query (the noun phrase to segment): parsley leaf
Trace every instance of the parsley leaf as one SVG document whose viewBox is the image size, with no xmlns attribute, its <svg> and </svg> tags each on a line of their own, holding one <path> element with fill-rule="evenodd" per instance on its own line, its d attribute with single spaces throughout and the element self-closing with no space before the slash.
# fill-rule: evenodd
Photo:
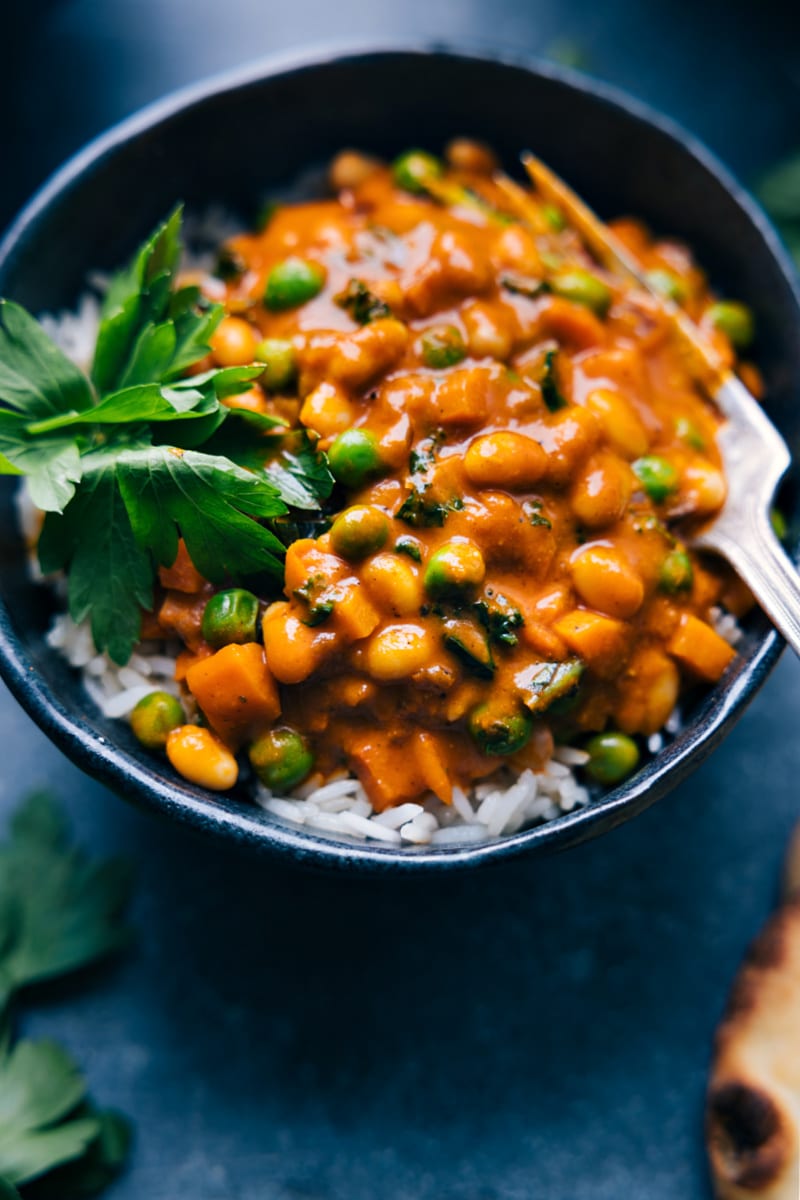
<svg viewBox="0 0 800 1200">
<path fill-rule="evenodd" d="M 345 289 L 334 297 L 335 303 L 350 313 L 351 317 L 360 325 L 365 325 L 375 320 L 392 316 L 392 312 L 389 306 L 370 291 L 364 282 L 353 277 L 348 283 Z"/>
<path fill-rule="evenodd" d="M 203 313 L 195 309 L 201 301 L 199 290 L 193 287 L 172 291 L 182 248 L 180 238 L 182 210 L 179 205 L 141 247 L 131 264 L 112 278 L 104 302 L 92 369 L 92 378 L 100 394 L 139 384 L 175 378 L 208 353 L 207 341 L 224 314 L 221 305 L 209 305 Z"/>
<path fill-rule="evenodd" d="M 285 423 L 274 417 L 228 407 L 221 402 L 247 389 L 263 372 L 263 364 L 212 370 L 188 376 L 184 373 L 208 352 L 207 340 L 222 314 L 221 306 L 209 306 L 196 287 L 174 288 L 180 253 L 181 211 L 178 207 L 141 247 L 129 267 L 113 276 L 103 307 L 90 381 L 54 346 L 39 325 L 16 304 L 0 304 L 0 473 L 25 475 L 32 500 L 46 515 L 37 550 L 43 571 L 67 570 L 69 611 L 75 622 L 90 618 L 95 646 L 123 665 L 139 639 L 142 610 L 152 608 L 157 565 L 172 565 L 181 536 L 198 570 L 213 583 L 263 572 L 282 579 L 284 546 L 269 525 L 286 514 L 289 506 L 316 515 L 334 486 L 325 455 L 316 452 L 305 434 L 282 440 Z"/>
<path fill-rule="evenodd" d="M 542 397 L 546 406 L 551 413 L 567 406 L 567 401 L 563 394 L 559 385 L 557 370 L 557 351 L 552 349 L 547 351 L 544 357 L 544 363 L 540 382 Z"/>
<path fill-rule="evenodd" d="M 326 454 L 313 450 L 308 439 L 306 435 L 299 451 L 282 450 L 280 456 L 266 466 L 264 472 L 268 480 L 275 485 L 284 501 L 291 507 L 306 510 L 318 510 L 333 490 L 334 480 L 329 468 Z"/>
<path fill-rule="evenodd" d="M 60 512 L 71 499 L 82 474 L 79 448 L 71 437 L 57 436 L 33 438 L 25 431 L 26 417 L 0 408 L 0 453 L 5 461 L 0 463 L 0 474 L 25 474 L 28 478 L 28 487 L 32 502 L 45 512 Z"/>
<path fill-rule="evenodd" d="M 248 574 L 266 570 L 282 577 L 282 564 L 274 555 L 283 553 L 283 547 L 273 533 L 250 518 L 272 518 L 283 514 L 287 509 L 273 485 L 222 457 L 162 446 L 157 446 L 123 452 L 113 457 L 117 478 L 138 544 L 151 551 L 156 561 L 169 566 L 177 555 L 179 531 L 196 568 L 208 579 L 219 584 L 227 575 Z"/>
<path fill-rule="evenodd" d="M 13 990 L 81 968 L 127 944 L 130 935 L 119 917 L 130 891 L 130 871 L 119 859 L 94 864 L 68 844 L 66 827 L 52 801 L 44 794 L 31 796 L 12 819 L 11 838 L 0 847 L 0 1010 Z M 0 1106 L 4 1090 L 0 1085 Z"/>
<path fill-rule="evenodd" d="M 64 818 L 47 795 L 31 795 L 12 817 L 9 841 L 0 846 L 0 986 L 4 991 L 0 1007 L 12 990 L 84 966 L 128 941 L 128 935 L 118 916 L 128 893 L 128 870 L 120 861 L 92 864 L 68 842 Z M 131 1138 L 129 1123 L 118 1113 L 97 1111 L 86 1098 L 86 1083 L 71 1057 L 53 1041 L 18 1041 L 12 1048 L 7 1011 L 4 1021 L 0 1013 L 0 1200 L 20 1200 L 15 1186 L 37 1180 L 36 1194 L 61 1198 L 93 1194 L 102 1189 L 118 1171 L 127 1156 Z"/>
<path fill-rule="evenodd" d="M 152 608 L 154 575 L 150 557 L 136 540 L 127 509 L 119 489 L 116 469 L 112 456 L 99 452 L 94 463 L 91 456 L 84 460 L 85 474 L 79 491 L 62 514 L 48 513 L 38 543 L 39 563 L 46 574 L 63 568 L 68 570 L 68 601 L 71 618 L 78 623 L 90 615 L 93 641 L 99 651 L 107 650 L 112 659 L 121 665 L 127 661 L 140 636 L 141 610 Z"/>
<path fill-rule="evenodd" d="M 43 418 L 70 411 L 79 411 L 92 405 L 93 397 L 88 381 L 81 371 L 61 351 L 32 317 L 20 306 L 8 300 L 0 300 L 0 397 L 10 408 L 27 416 Z"/>
</svg>

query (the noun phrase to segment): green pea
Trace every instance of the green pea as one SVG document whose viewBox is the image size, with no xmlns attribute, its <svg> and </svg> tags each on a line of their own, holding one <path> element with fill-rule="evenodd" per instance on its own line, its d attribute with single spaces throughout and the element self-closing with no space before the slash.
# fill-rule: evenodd
<svg viewBox="0 0 800 1200">
<path fill-rule="evenodd" d="M 436 600 L 462 600 L 468 598 L 483 581 L 485 574 L 485 562 L 480 550 L 473 542 L 467 540 L 446 542 L 432 554 L 427 564 L 424 575 L 424 585 L 430 596 Z"/>
<path fill-rule="evenodd" d="M 600 783 L 610 785 L 620 782 L 634 771 L 639 761 L 639 751 L 635 741 L 630 737 L 620 732 L 608 732 L 594 735 L 584 747 L 591 757 L 585 767 L 587 774 Z"/>
<path fill-rule="evenodd" d="M 676 433 L 678 437 L 694 449 L 701 451 L 706 450 L 706 441 L 702 433 L 696 424 L 687 417 L 681 417 L 676 420 L 675 427 Z"/>
<path fill-rule="evenodd" d="M 575 303 L 583 305 L 601 317 L 605 316 L 612 302 L 612 291 L 600 278 L 581 268 L 575 267 L 558 271 L 549 280 L 552 290 L 557 294 Z"/>
<path fill-rule="evenodd" d="M 265 306 L 273 311 L 282 311 L 295 308 L 314 298 L 323 288 L 325 281 L 325 271 L 320 265 L 295 257 L 290 257 L 274 266 L 268 277 L 264 298 Z"/>
<path fill-rule="evenodd" d="M 344 431 L 335 438 L 328 451 L 328 458 L 330 469 L 338 482 L 351 489 L 361 488 L 368 480 L 379 475 L 383 468 L 383 464 L 375 435 L 367 429 L 355 428 Z"/>
<path fill-rule="evenodd" d="M 297 375 L 297 365 L 294 347 L 290 340 L 279 338 L 265 338 L 256 346 L 255 359 L 266 364 L 260 381 L 269 390 L 274 392 L 286 390 L 294 383 Z"/>
<path fill-rule="evenodd" d="M 468 723 L 470 733 L 480 750 L 485 754 L 495 756 L 514 754 L 525 746 L 532 734 L 534 722 L 528 714 L 520 710 L 506 712 L 493 710 L 488 703 L 483 703 L 471 712 Z"/>
<path fill-rule="evenodd" d="M 134 708 L 130 717 L 131 726 L 136 737 L 140 743 L 149 749 L 163 749 L 166 744 L 168 733 L 185 723 L 185 716 L 182 706 L 176 697 L 164 691 L 154 691 L 142 698 Z"/>
<path fill-rule="evenodd" d="M 228 644 L 241 644 L 256 641 L 259 606 L 259 601 L 253 593 L 243 589 L 231 589 L 217 593 L 208 601 L 203 614 L 201 628 L 203 637 L 208 644 L 216 649 Z"/>
<path fill-rule="evenodd" d="M 562 232 L 566 227 L 567 223 L 563 214 L 559 208 L 552 204 L 544 204 L 541 211 L 544 218 L 549 227 L 555 232 Z"/>
<path fill-rule="evenodd" d="M 685 282 L 673 272 L 664 268 L 656 268 L 646 272 L 646 278 L 651 287 L 661 295 L 678 304 L 685 302 L 688 294 Z"/>
<path fill-rule="evenodd" d="M 770 523 L 775 534 L 780 541 L 785 541 L 788 535 L 788 526 L 786 518 L 780 509 L 773 507 L 770 512 Z"/>
<path fill-rule="evenodd" d="M 752 311 L 745 304 L 735 301 L 720 301 L 711 305 L 707 312 L 707 317 L 715 327 L 726 335 L 736 350 L 745 350 L 753 340 L 755 331 Z"/>
<path fill-rule="evenodd" d="M 271 790 L 281 792 L 289 791 L 307 777 L 314 765 L 314 757 L 305 739 L 297 732 L 289 728 L 278 728 L 263 734 L 253 742 L 248 751 L 250 761 L 261 782 Z"/>
<path fill-rule="evenodd" d="M 686 551 L 680 548 L 675 548 L 668 553 L 662 562 L 659 571 L 659 586 L 661 590 L 669 594 L 674 594 L 680 591 L 691 589 L 693 581 L 693 569 L 690 557 Z"/>
<path fill-rule="evenodd" d="M 462 334 L 457 327 L 451 325 L 434 327 L 426 331 L 420 339 L 420 351 L 422 359 L 428 367 L 436 369 L 443 369 L 460 363 L 466 357 L 466 348 Z"/>
<path fill-rule="evenodd" d="M 384 513 L 372 506 L 358 505 L 347 509 L 336 518 L 330 531 L 331 543 L 335 553 L 349 560 L 356 560 L 364 558 L 380 549 L 387 541 L 389 530 L 389 523 Z"/>
<path fill-rule="evenodd" d="M 397 157 L 392 166 L 392 170 L 395 182 L 398 186 L 413 193 L 421 193 L 425 191 L 426 180 L 441 177 L 444 171 L 443 163 L 439 159 L 427 152 L 420 150 L 409 150 Z"/>
<path fill-rule="evenodd" d="M 678 486 L 678 473 L 674 465 L 664 458 L 657 456 L 645 456 L 635 461 L 632 465 L 632 469 L 644 488 L 647 494 L 654 503 L 662 503 Z"/>
</svg>

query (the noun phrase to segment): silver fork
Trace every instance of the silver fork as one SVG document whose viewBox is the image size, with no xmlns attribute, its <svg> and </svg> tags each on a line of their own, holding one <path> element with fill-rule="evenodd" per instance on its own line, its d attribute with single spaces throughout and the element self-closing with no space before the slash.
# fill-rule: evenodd
<svg viewBox="0 0 800 1200">
<path fill-rule="evenodd" d="M 751 590 L 764 611 L 795 652 L 800 656 L 800 577 L 772 528 L 770 514 L 777 487 L 792 462 L 788 447 L 759 404 L 737 376 L 724 366 L 699 329 L 676 304 L 653 290 L 636 259 L 569 186 L 533 155 L 525 154 L 522 160 L 538 193 L 561 208 L 596 255 L 612 269 L 627 274 L 668 312 L 695 373 L 725 418 L 716 435 L 729 491 L 722 512 L 693 535 L 691 545 L 716 552 L 726 558 Z"/>
</svg>

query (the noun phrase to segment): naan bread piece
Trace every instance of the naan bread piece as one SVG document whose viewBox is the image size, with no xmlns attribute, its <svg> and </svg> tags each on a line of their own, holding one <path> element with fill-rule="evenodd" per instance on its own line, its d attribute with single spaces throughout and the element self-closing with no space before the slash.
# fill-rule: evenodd
<svg viewBox="0 0 800 1200">
<path fill-rule="evenodd" d="M 706 1107 L 706 1138 L 717 1200 L 798 1200 L 800 1196 L 800 896 L 795 892 L 783 903 L 751 947 L 734 984 L 725 1015 L 718 1031 Z"/>
</svg>

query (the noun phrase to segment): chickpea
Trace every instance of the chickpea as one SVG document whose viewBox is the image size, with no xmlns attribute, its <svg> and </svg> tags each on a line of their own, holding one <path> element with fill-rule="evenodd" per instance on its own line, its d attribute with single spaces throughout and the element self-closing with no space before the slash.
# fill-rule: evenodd
<svg viewBox="0 0 800 1200">
<path fill-rule="evenodd" d="M 250 747 L 248 753 L 249 759 L 261 782 L 271 790 L 281 792 L 289 791 L 305 779 L 313 767 L 314 757 L 305 739 L 295 730 L 288 728 L 279 728 L 263 733 Z"/>
<path fill-rule="evenodd" d="M 373 321 L 353 333 L 339 339 L 330 358 L 329 369 L 330 377 L 345 387 L 356 388 L 364 386 L 376 376 L 384 373 L 399 362 L 405 352 L 409 338 L 408 327 L 402 322 L 390 317 L 384 317 Z"/>
<path fill-rule="evenodd" d="M 362 571 L 362 578 L 372 598 L 382 607 L 396 616 L 406 616 L 419 611 L 422 601 L 422 590 L 417 572 L 406 559 L 390 553 L 381 553 L 372 558 Z"/>
<path fill-rule="evenodd" d="M 330 531 L 331 545 L 335 553 L 348 560 L 357 560 L 369 556 L 382 548 L 388 538 L 389 524 L 387 517 L 381 510 L 373 506 L 357 505 L 347 509 L 337 517 Z"/>
<path fill-rule="evenodd" d="M 503 229 L 496 240 L 494 255 L 500 267 L 509 267 L 533 278 L 541 278 L 543 267 L 535 239 L 529 231 L 519 224 L 512 224 Z"/>
<path fill-rule="evenodd" d="M 573 487 L 571 494 L 571 502 L 573 513 L 580 524 L 590 529 L 602 528 L 618 521 L 624 513 L 632 490 L 631 470 L 611 453 L 598 452 L 589 461 L 586 468 Z"/>
<path fill-rule="evenodd" d="M 482 488 L 504 487 L 513 490 L 529 490 L 546 474 L 548 462 L 547 455 L 539 443 L 533 439 L 511 431 L 493 433 L 474 439 L 468 448 L 464 460 L 464 469 L 471 482 Z"/>
<path fill-rule="evenodd" d="M 356 417 L 356 408 L 342 387 L 330 382 L 323 382 L 306 397 L 300 412 L 300 421 L 307 428 L 312 429 L 324 438 L 332 438 L 351 427 Z"/>
<path fill-rule="evenodd" d="M 233 754 L 209 729 L 189 724 L 174 728 L 167 737 L 166 750 L 170 762 L 176 771 L 190 782 L 214 791 L 226 791 L 234 786 L 238 777 L 238 764 Z"/>
<path fill-rule="evenodd" d="M 613 617 L 628 618 L 634 615 L 641 606 L 644 598 L 644 585 L 642 579 L 619 550 L 613 547 L 595 544 L 580 548 L 573 554 L 570 565 L 573 583 L 580 597 L 589 607 Z"/>
<path fill-rule="evenodd" d="M 394 624 L 386 627 L 373 635 L 366 647 L 365 662 L 367 672 L 378 681 L 390 682 L 406 678 L 430 663 L 434 656 L 436 648 L 433 636 L 425 629 L 415 624 Z"/>
<path fill-rule="evenodd" d="M 229 367 L 247 365 L 253 362 L 256 356 L 256 347 L 258 343 L 257 333 L 247 321 L 240 317 L 229 316 L 224 318 L 210 339 L 209 343 L 216 362 L 221 367 Z"/>
<path fill-rule="evenodd" d="M 149 749 L 165 749 L 168 734 L 174 729 L 183 724 L 185 718 L 182 706 L 176 697 L 164 691 L 155 691 L 142 698 L 134 708 L 130 717 L 131 727 L 138 741 Z"/>
<path fill-rule="evenodd" d="M 654 646 L 644 646 L 636 651 L 629 663 L 623 679 L 624 683 L 615 710 L 615 720 L 620 730 L 626 734 L 640 733 L 647 736 L 660 729 L 672 712 L 677 701 L 680 685 L 680 675 L 676 663 L 662 651 Z"/>
<path fill-rule="evenodd" d="M 345 149 L 335 156 L 329 169 L 329 179 L 332 189 L 336 191 L 356 189 L 380 168 L 380 163 L 376 159 L 354 150 Z"/>
<path fill-rule="evenodd" d="M 606 440 L 617 453 L 631 461 L 644 455 L 648 449 L 649 439 L 642 423 L 630 404 L 618 393 L 606 388 L 599 388 L 589 393 L 586 400 L 587 405 L 599 418 Z"/>
<path fill-rule="evenodd" d="M 474 593 L 485 577 L 485 563 L 482 553 L 475 543 L 464 537 L 446 542 L 436 550 L 427 563 L 424 578 L 425 588 L 432 598 L 438 600 L 463 599 Z"/>
<path fill-rule="evenodd" d="M 267 410 L 265 396 L 259 387 L 253 387 L 246 391 L 235 395 L 222 397 L 220 402 L 227 407 L 238 410 L 264 414 Z"/>
<path fill-rule="evenodd" d="M 717 468 L 707 463 L 698 462 L 687 466 L 683 472 L 682 489 L 694 515 L 709 515 L 716 512 L 724 503 L 727 491 L 724 476 Z"/>
<path fill-rule="evenodd" d="M 475 358 L 490 357 L 500 361 L 505 361 L 510 357 L 513 347 L 513 336 L 509 320 L 499 307 L 481 301 L 476 301 L 462 308 L 461 316 L 466 330 L 469 351 Z"/>
<path fill-rule="evenodd" d="M 328 649 L 332 648 L 334 636 L 317 630 L 304 624 L 290 609 L 288 603 L 276 602 L 265 612 L 262 624 L 266 660 L 270 671 L 279 682 L 284 684 L 299 683 L 308 677 L 322 662 Z"/>
<path fill-rule="evenodd" d="M 596 416 L 587 408 L 572 405 L 553 414 L 549 421 L 549 427 L 544 445 L 548 453 L 548 479 L 557 486 L 564 486 L 570 483 L 582 461 L 586 459 L 598 443 L 600 432 L 600 427 Z"/>
<path fill-rule="evenodd" d="M 454 169 L 480 175 L 490 175 L 498 168 L 498 161 L 492 150 L 482 142 L 466 138 L 455 138 L 448 143 L 445 149 L 445 156 L 448 162 Z"/>
</svg>

